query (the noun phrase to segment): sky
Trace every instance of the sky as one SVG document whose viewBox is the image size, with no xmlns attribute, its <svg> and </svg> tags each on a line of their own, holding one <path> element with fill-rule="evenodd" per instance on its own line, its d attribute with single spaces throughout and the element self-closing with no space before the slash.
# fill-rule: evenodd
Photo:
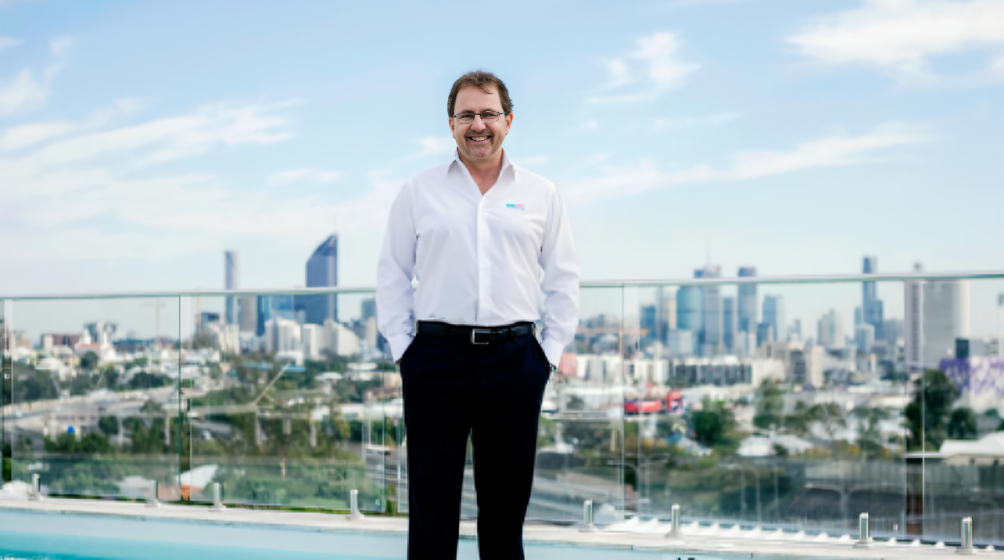
<svg viewBox="0 0 1004 560">
<path fill-rule="evenodd" d="M 470 69 L 491 70 L 506 82 L 514 103 L 514 124 L 504 147 L 514 161 L 556 182 L 572 222 L 584 279 L 689 277 L 709 259 L 732 277 L 740 265 L 755 265 L 761 275 L 860 273 L 862 255 L 877 255 L 880 272 L 909 271 L 917 261 L 930 271 L 1004 269 L 1004 156 L 1004 0 L 668 0 L 624 3 L 533 0 L 473 8 L 471 3 L 257 2 L 0 0 L 0 294 L 94 292 L 223 288 L 223 250 L 239 251 L 241 288 L 301 287 L 308 255 L 335 228 L 340 235 L 340 285 L 372 285 L 388 207 L 405 178 L 453 157 L 445 105 L 452 80 Z M 860 289 L 818 290 L 791 296 L 805 323 L 838 305 L 848 325 Z M 973 286 L 974 321 L 990 329 L 998 282 Z M 902 308 L 902 289 L 889 287 L 887 308 Z"/>
</svg>

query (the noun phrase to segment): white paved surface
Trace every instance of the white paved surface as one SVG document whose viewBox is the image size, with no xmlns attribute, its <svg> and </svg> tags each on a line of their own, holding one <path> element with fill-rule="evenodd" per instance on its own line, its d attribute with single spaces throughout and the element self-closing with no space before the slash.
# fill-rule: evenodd
<svg viewBox="0 0 1004 560">
<path fill-rule="evenodd" d="M 596 532 L 582 532 L 578 528 L 531 524 L 524 529 L 526 546 L 564 546 L 653 552 L 655 558 L 686 558 L 687 554 L 712 557 L 803 558 L 919 559 L 957 557 L 954 547 L 937 548 L 931 545 L 877 542 L 867 549 L 855 548 L 851 539 L 773 533 L 760 531 L 718 530 L 708 527 L 685 526 L 682 537 L 667 537 L 664 533 L 668 525 L 633 519 Z M 42 501 L 0 500 L 0 512 L 28 511 L 57 514 L 78 514 L 195 523 L 202 525 L 217 523 L 232 527 L 278 527 L 316 532 L 367 534 L 391 533 L 402 537 L 407 531 L 407 519 L 371 516 L 354 521 L 343 515 L 230 508 L 220 512 L 211 512 L 208 507 L 167 505 L 151 509 L 140 503 L 87 500 L 47 499 Z M 462 522 L 461 539 L 475 539 L 476 522 Z M 977 556 L 1004 559 L 1003 552 L 979 550 Z"/>
</svg>

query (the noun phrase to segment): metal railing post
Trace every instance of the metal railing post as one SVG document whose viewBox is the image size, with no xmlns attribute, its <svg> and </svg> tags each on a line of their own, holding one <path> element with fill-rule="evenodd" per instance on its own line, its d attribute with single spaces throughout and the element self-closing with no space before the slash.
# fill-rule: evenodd
<svg viewBox="0 0 1004 560">
<path fill-rule="evenodd" d="M 226 506 L 222 503 L 221 492 L 221 487 L 220 483 L 216 482 L 213 485 L 213 505 L 210 507 L 210 511 L 218 512 L 226 509 Z"/>
<path fill-rule="evenodd" d="M 586 532 L 592 532 L 597 530 L 594 523 L 594 515 L 593 500 L 585 500 L 583 503 L 583 526 L 579 531 Z"/>
<path fill-rule="evenodd" d="M 869 517 L 868 513 L 861 513 L 859 517 L 859 538 L 855 545 L 856 548 L 867 548 L 872 546 L 872 540 L 869 531 Z"/>
</svg>

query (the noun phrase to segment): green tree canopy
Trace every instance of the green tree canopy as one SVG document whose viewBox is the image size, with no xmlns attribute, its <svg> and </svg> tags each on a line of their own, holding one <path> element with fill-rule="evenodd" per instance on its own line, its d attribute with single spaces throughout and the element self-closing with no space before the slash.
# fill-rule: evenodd
<svg viewBox="0 0 1004 560">
<path fill-rule="evenodd" d="M 777 383 L 777 382 L 768 379 L 763 381 L 758 390 L 756 402 L 756 413 L 754 417 L 754 424 L 757 428 L 764 429 L 769 429 L 773 427 L 781 427 L 783 420 L 783 411 L 784 405 L 782 392 Z"/>
<path fill-rule="evenodd" d="M 922 378 L 915 381 L 915 393 L 913 401 L 904 410 L 910 432 L 907 447 L 916 451 L 926 447 L 927 451 L 937 451 L 944 440 L 948 438 L 948 427 L 952 405 L 959 395 L 958 390 L 945 373 L 939 370 L 926 370 Z"/>
</svg>

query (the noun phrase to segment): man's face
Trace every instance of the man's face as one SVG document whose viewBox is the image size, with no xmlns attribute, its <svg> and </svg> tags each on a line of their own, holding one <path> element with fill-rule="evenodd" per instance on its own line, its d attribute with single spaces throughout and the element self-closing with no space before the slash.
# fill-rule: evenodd
<svg viewBox="0 0 1004 560">
<path fill-rule="evenodd" d="M 485 160 L 491 158 L 501 150 L 502 143 L 510 128 L 513 117 L 511 113 L 493 122 L 485 122 L 477 115 L 471 124 L 463 124 L 453 118 L 449 119 L 450 127 L 460 152 L 467 160 Z M 496 91 L 486 93 L 477 87 L 465 87 L 458 92 L 454 108 L 454 114 L 458 115 L 466 112 L 475 113 L 490 111 L 502 112 L 501 101 Z"/>
</svg>

